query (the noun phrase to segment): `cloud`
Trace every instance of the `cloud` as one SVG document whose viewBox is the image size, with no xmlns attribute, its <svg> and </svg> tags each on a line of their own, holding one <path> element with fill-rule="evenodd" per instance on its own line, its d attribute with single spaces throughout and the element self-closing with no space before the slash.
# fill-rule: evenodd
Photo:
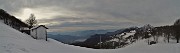
<svg viewBox="0 0 180 53">
<path fill-rule="evenodd" d="M 154 26 L 166 25 L 173 24 L 174 21 L 179 18 L 180 13 L 179 8 L 180 10 L 179 0 L 1 0 L 0 3 L 0 8 L 2 8 L 19 18 L 23 20 L 26 20 L 24 19 L 28 18 L 28 14 L 26 10 L 24 9 L 30 9 L 36 16 L 39 22 L 39 24 L 44 24 L 50 27 L 50 31 L 64 31 L 79 30 L 98 29 L 111 29 L 128 27 L 135 26 L 135 25 L 138 26 L 146 24 L 151 24 Z"/>
</svg>

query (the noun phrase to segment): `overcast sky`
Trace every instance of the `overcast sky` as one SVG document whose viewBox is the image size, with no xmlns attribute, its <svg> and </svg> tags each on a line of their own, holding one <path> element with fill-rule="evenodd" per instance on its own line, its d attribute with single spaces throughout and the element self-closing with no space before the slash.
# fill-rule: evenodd
<svg viewBox="0 0 180 53">
<path fill-rule="evenodd" d="M 173 24 L 173 23 L 176 19 L 180 18 L 180 0 L 0 0 L 0 8 L 4 9 L 5 10 L 9 13 L 15 16 L 24 21 L 25 20 L 28 18 L 31 13 L 34 13 L 37 19 L 39 24 L 43 24 L 49 27 L 50 29 L 47 31 L 52 32 L 73 31 L 80 30 L 109 29 L 116 29 L 129 27 L 134 26 L 141 26 L 146 24 L 150 24 L 154 26 L 169 25 Z"/>
</svg>

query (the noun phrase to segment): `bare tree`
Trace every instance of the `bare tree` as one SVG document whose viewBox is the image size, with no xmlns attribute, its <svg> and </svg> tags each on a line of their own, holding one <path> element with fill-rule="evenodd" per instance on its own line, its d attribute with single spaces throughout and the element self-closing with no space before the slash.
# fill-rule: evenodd
<svg viewBox="0 0 180 53">
<path fill-rule="evenodd" d="M 34 14 L 29 15 L 31 16 L 26 20 L 26 23 L 30 25 L 30 27 L 28 28 L 30 28 L 34 27 L 37 23 L 36 16 L 35 18 Z"/>
</svg>

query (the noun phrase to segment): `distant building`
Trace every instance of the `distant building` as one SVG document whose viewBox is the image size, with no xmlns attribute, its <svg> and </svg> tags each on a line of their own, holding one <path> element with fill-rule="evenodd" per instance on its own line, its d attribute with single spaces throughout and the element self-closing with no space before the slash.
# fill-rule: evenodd
<svg viewBox="0 0 180 53">
<path fill-rule="evenodd" d="M 47 29 L 49 28 L 45 27 L 45 25 L 39 25 L 39 26 L 31 28 L 30 32 L 31 30 L 30 34 L 33 38 L 38 39 L 43 39 L 47 41 L 47 33 L 46 29 Z"/>
</svg>

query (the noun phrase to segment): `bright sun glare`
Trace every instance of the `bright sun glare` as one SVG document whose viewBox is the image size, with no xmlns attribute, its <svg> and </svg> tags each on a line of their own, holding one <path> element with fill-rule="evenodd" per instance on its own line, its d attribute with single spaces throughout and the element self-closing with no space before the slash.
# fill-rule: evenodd
<svg viewBox="0 0 180 53">
<path fill-rule="evenodd" d="M 23 8 L 18 12 L 20 13 L 15 13 L 16 17 L 22 20 L 23 21 L 24 21 L 29 18 L 30 14 L 33 14 L 31 13 L 35 14 L 36 19 L 52 19 L 58 16 L 64 16 L 68 17 L 66 16 L 70 17 L 73 15 L 75 15 L 74 13 L 70 13 L 70 12 L 65 10 L 57 11 L 53 9 L 57 9 L 55 8 L 48 8 L 44 7 L 42 8 Z M 72 15 L 71 15 L 71 14 L 72 14 Z"/>
<path fill-rule="evenodd" d="M 33 13 L 31 9 L 27 8 L 25 8 L 24 11 L 24 13 L 28 13 L 29 14 Z"/>
<path fill-rule="evenodd" d="M 21 18 L 22 17 L 23 17 L 22 20 L 26 20 L 30 15 L 31 14 L 33 13 L 32 9 L 28 8 L 24 8 L 26 9 L 23 9 Z"/>
</svg>

